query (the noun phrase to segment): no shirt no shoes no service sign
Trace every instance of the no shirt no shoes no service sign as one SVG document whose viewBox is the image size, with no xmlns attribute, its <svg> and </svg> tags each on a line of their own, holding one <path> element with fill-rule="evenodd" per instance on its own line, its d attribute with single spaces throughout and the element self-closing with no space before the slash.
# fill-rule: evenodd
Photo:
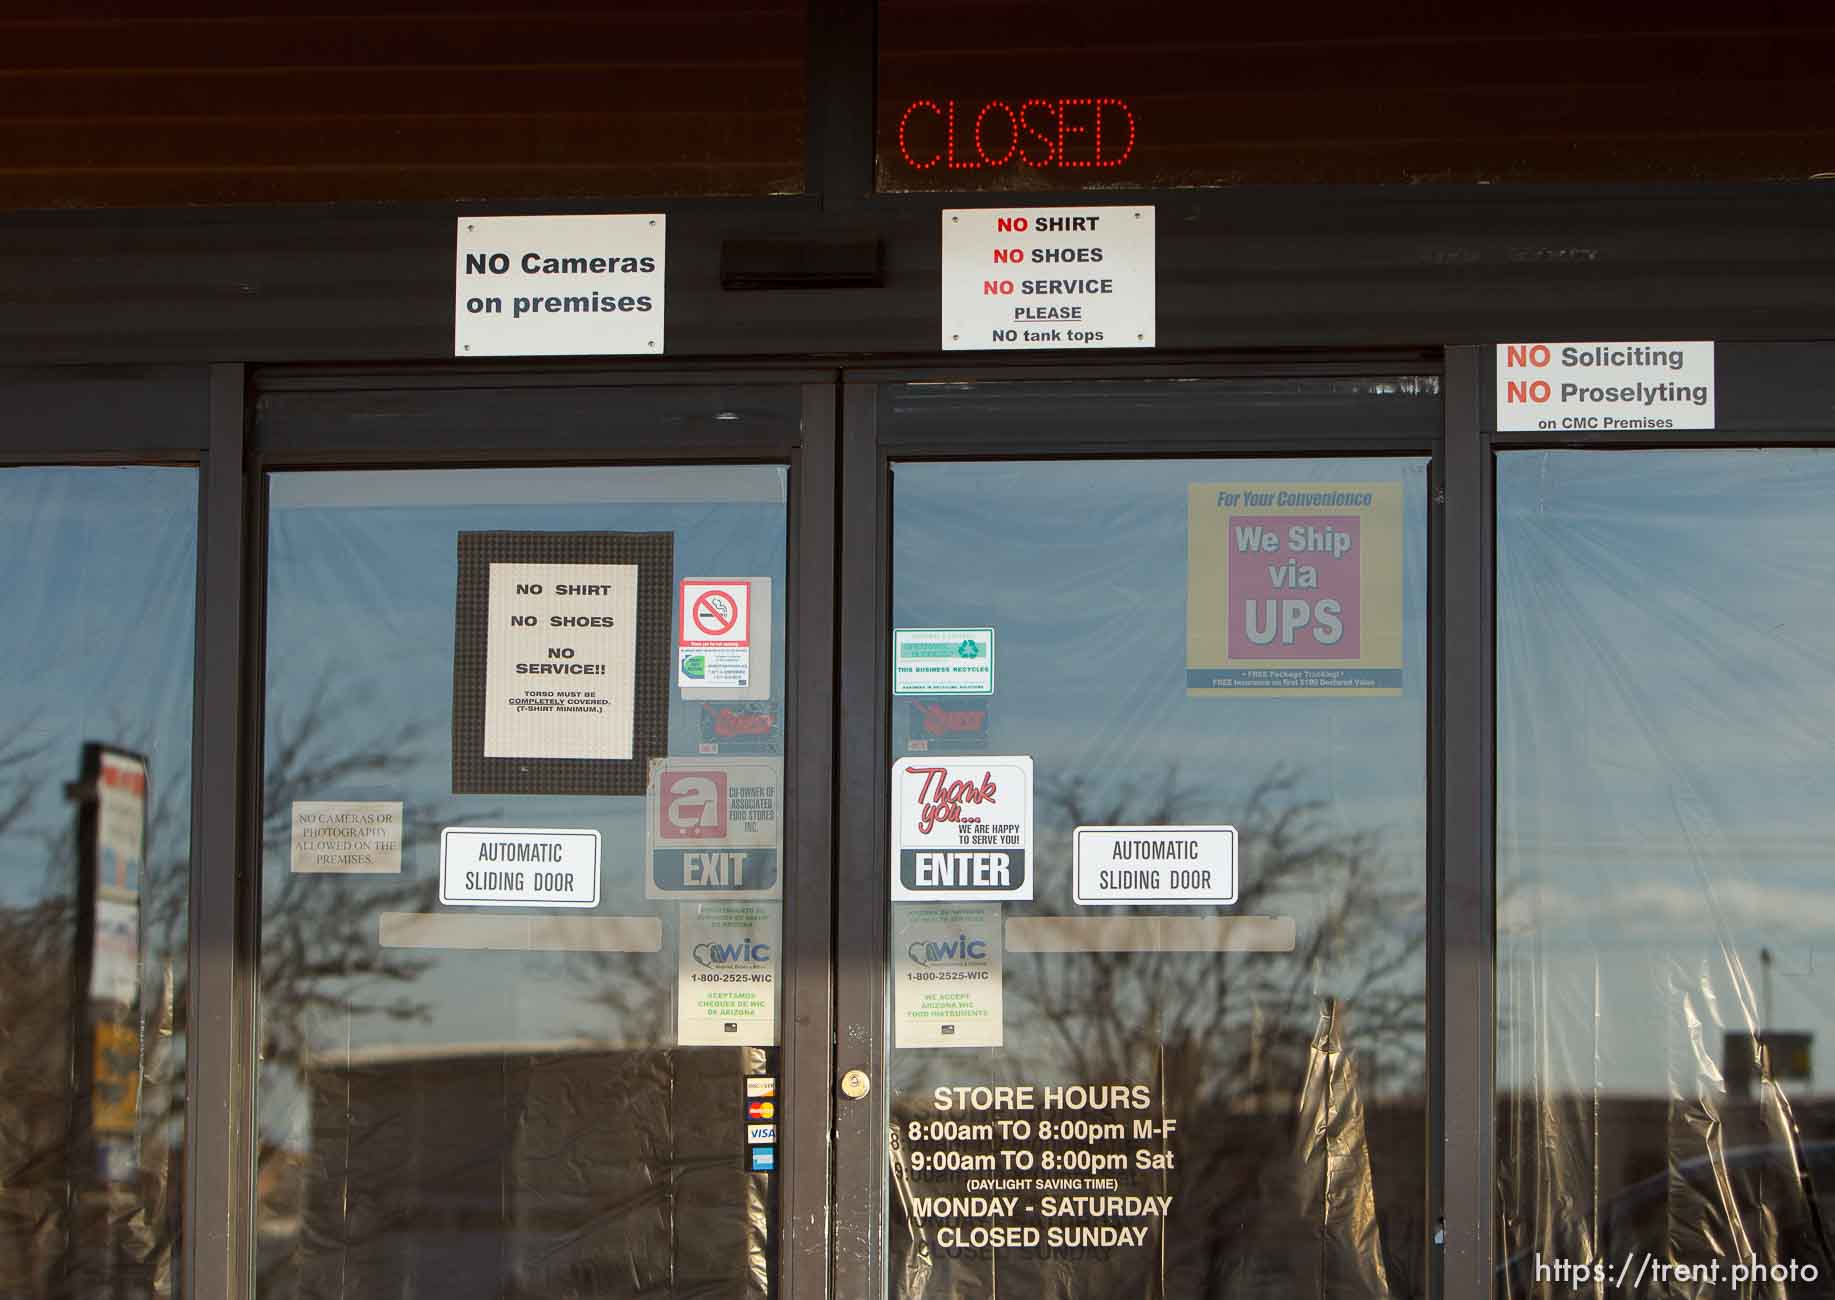
<svg viewBox="0 0 1835 1300">
<path fill-rule="evenodd" d="M 1150 348 L 1156 345 L 1155 210 L 1150 204 L 1098 207 L 953 209 L 941 213 L 941 347 L 946 350 L 998 350 Z"/>
</svg>

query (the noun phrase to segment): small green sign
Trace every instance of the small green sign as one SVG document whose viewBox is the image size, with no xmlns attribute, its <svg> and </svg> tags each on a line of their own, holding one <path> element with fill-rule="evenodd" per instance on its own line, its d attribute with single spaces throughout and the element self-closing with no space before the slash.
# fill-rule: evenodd
<svg viewBox="0 0 1835 1300">
<path fill-rule="evenodd" d="M 994 629 L 990 627 L 959 628 L 900 628 L 894 630 L 894 695 L 940 696 L 957 695 L 990 695 L 994 693 Z"/>
</svg>

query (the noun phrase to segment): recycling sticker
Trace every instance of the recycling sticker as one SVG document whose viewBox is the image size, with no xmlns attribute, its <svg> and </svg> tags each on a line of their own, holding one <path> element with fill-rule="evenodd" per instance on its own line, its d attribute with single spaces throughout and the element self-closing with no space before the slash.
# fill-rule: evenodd
<svg viewBox="0 0 1835 1300">
<path fill-rule="evenodd" d="M 895 695 L 992 695 L 994 691 L 994 629 L 990 627 L 949 628 L 900 628 L 894 630 L 893 690 Z"/>
</svg>

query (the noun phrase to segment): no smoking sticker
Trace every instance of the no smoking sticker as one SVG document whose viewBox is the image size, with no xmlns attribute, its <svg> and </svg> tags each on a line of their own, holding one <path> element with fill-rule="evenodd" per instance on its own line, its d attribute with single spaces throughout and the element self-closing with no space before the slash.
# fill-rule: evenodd
<svg viewBox="0 0 1835 1300">
<path fill-rule="evenodd" d="M 685 578 L 679 583 L 678 686 L 746 688 L 750 683 L 751 641 L 751 581 L 747 579 L 709 579 Z"/>
</svg>

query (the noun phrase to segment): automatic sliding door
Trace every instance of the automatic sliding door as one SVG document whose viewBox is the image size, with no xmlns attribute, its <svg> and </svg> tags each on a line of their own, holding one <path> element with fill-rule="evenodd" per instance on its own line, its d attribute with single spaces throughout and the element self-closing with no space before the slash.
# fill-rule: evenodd
<svg viewBox="0 0 1835 1300">
<path fill-rule="evenodd" d="M 258 1296 L 762 1296 L 773 1293 L 783 889 L 787 554 L 787 466 L 274 472 L 267 479 L 266 672 L 259 981 Z"/>
<path fill-rule="evenodd" d="M 892 461 L 889 972 L 885 1121 L 889 1150 L 885 1248 L 891 1296 L 1246 1297 L 1423 1295 L 1427 1279 L 1427 647 L 1428 463 L 1424 457 Z M 967 405 L 969 422 L 1002 404 Z"/>
</svg>

